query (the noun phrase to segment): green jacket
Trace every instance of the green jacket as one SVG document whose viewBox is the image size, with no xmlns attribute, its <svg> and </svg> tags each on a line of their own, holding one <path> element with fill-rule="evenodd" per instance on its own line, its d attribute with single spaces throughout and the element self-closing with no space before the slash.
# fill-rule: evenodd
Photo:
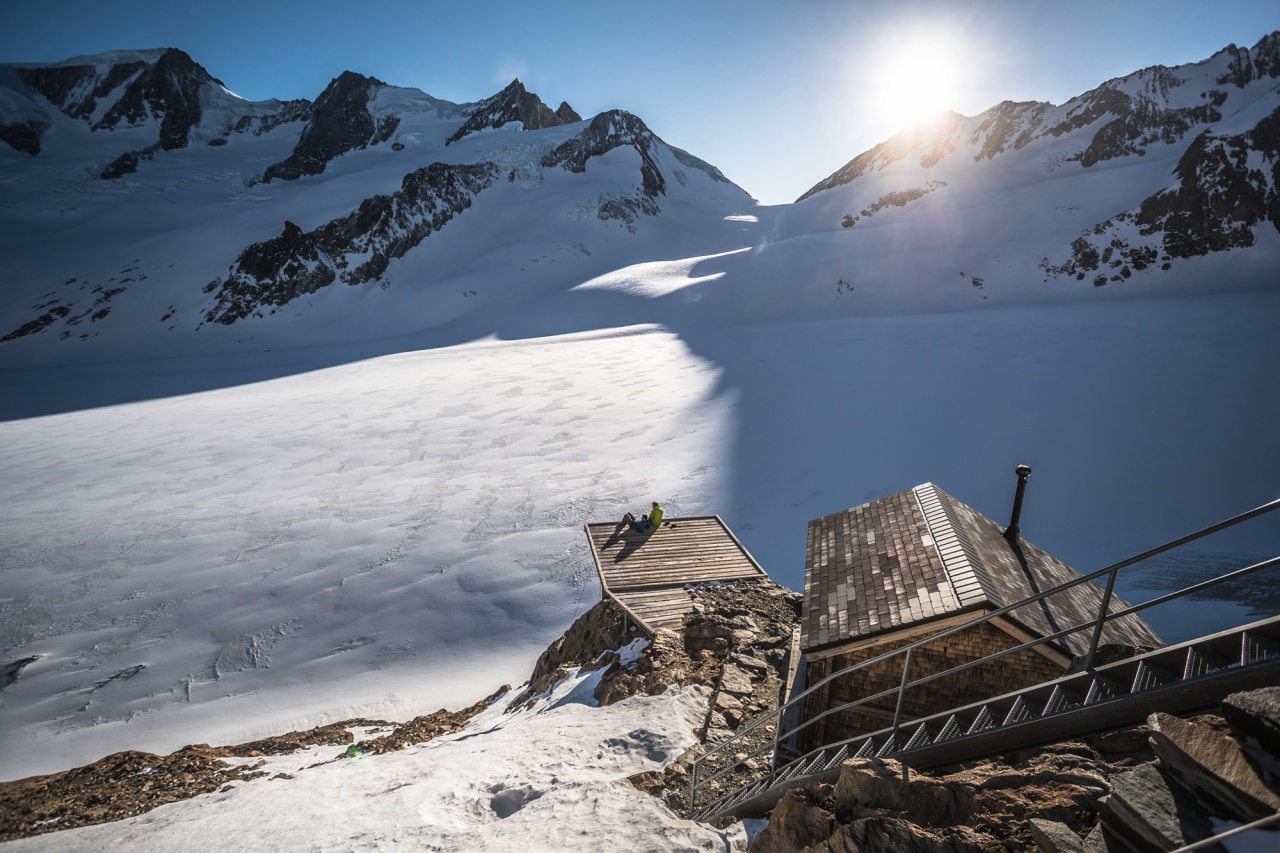
<svg viewBox="0 0 1280 853">
<path fill-rule="evenodd" d="M 649 521 L 655 528 L 661 526 L 664 515 L 664 512 L 660 505 L 653 508 L 649 515 Z"/>
</svg>

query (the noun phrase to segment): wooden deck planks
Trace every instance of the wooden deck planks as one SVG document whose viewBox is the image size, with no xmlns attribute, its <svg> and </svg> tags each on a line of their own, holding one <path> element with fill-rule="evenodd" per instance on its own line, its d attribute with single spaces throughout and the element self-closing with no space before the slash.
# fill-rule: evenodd
<svg viewBox="0 0 1280 853">
<path fill-rule="evenodd" d="M 620 522 L 590 523 L 585 528 L 604 592 L 619 601 L 643 623 L 641 627 L 651 634 L 656 628 L 677 627 L 692 609 L 692 600 L 684 587 L 689 584 L 766 577 L 765 573 L 718 516 L 669 518 L 657 531 L 638 533 L 622 526 Z"/>
</svg>

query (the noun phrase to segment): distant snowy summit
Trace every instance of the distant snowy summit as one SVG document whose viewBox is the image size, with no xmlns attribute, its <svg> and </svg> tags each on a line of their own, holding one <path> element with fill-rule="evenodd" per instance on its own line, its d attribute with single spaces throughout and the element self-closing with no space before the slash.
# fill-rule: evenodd
<svg viewBox="0 0 1280 853">
<path fill-rule="evenodd" d="M 551 263 L 583 268 L 571 285 L 644 258 L 632 236 L 670 204 L 679 220 L 660 227 L 677 234 L 687 233 L 691 221 L 715 221 L 754 202 L 715 167 L 659 139 L 639 117 L 617 109 L 584 120 L 566 101 L 553 110 L 519 80 L 479 102 L 458 104 L 346 70 L 313 100 L 251 102 L 238 97 L 184 52 L 174 49 L 108 52 L 54 63 L 0 66 L 0 140 L 0 167 L 18 186 L 15 206 L 39 210 L 59 198 L 75 200 L 49 229 L 76 232 L 72 251 L 52 253 L 47 233 L 12 246 L 30 261 L 19 287 L 31 293 L 27 307 L 0 329 L 0 344 L 54 332 L 60 339 L 88 341 L 119 324 L 118 338 L 136 332 L 141 314 L 173 331 L 273 317 L 285 305 L 302 314 L 300 303 L 336 283 L 390 290 L 397 281 L 419 289 L 406 306 L 392 294 L 381 307 L 390 314 L 415 318 L 419 328 L 440 325 L 495 301 L 507 304 L 545 289 Z M 460 286 L 428 307 L 422 286 L 444 286 L 439 266 L 483 279 L 507 280 L 497 287 Z M 116 236 L 103 245 L 90 222 L 110 205 Z M 151 243 L 146 257 L 101 258 L 141 241 Z M 471 233 L 451 237 L 452 223 L 463 215 L 478 222 Z M 425 258 L 418 248 L 429 236 L 438 249 Z M 544 262 L 539 246 L 561 256 Z M 164 292 L 150 282 L 163 277 Z"/>
<path fill-rule="evenodd" d="M 312 99 L 245 101 L 179 49 L 119 51 L 44 64 L 0 65 L 0 248 L 10 265 L 0 307 L 0 357 L 25 361 L 201 352 L 367 340 L 438 331 L 448 340 L 488 334 L 532 335 L 649 323 L 716 323 L 940 312 L 1075 301 L 1275 289 L 1280 282 L 1280 31 L 1246 49 L 1230 46 L 1198 64 L 1149 68 L 1106 83 L 1061 105 L 1004 102 L 973 118 L 951 114 L 902 132 L 856 157 L 789 205 L 762 207 L 711 164 L 660 139 L 636 114 L 612 109 L 585 119 L 565 101 L 554 109 L 518 80 L 476 103 L 455 103 L 346 70 Z"/>
<path fill-rule="evenodd" d="M 1039 266 L 1048 278 L 1072 278 L 1102 287 L 1157 265 L 1167 271 L 1177 260 L 1254 246 L 1260 225 L 1271 243 L 1280 218 L 1280 31 L 1267 35 L 1250 49 L 1228 46 L 1202 62 L 1174 67 L 1154 66 L 1108 82 L 1059 106 L 1042 102 L 1003 102 L 973 118 L 950 113 L 929 124 L 905 130 L 861 155 L 799 197 L 798 202 L 814 199 L 829 227 L 864 228 L 928 197 L 930 205 L 945 205 L 955 185 L 987 180 L 997 171 L 1020 192 L 1034 192 L 1038 183 L 1108 171 L 1107 181 L 1132 191 L 1105 218 L 1089 220 L 1057 255 L 1042 257 Z M 1163 163 L 1156 174 L 1138 168 L 1148 156 Z M 1081 196 L 1093 191 L 1093 181 L 1081 180 Z"/>
</svg>

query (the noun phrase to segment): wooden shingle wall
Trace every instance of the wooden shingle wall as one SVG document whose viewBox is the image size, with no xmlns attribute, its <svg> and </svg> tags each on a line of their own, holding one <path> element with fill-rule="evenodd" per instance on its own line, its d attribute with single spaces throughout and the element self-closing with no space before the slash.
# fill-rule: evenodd
<svg viewBox="0 0 1280 853">
<path fill-rule="evenodd" d="M 1065 668 L 1028 648 L 906 692 L 902 704 L 904 722 L 1063 676 Z M 910 681 L 925 677 L 1017 645 L 1019 641 L 987 622 L 914 649 L 911 654 Z M 806 720 L 827 709 L 894 688 L 901 683 L 904 656 L 897 656 L 837 679 L 810 695 L 806 705 Z M 875 707 L 863 712 L 848 711 L 819 720 L 803 733 L 805 748 L 882 729 L 891 724 L 896 702 L 896 694 L 876 701 Z M 831 673 L 878 656 L 920 639 L 915 636 L 809 661 L 808 684 L 814 684 Z"/>
</svg>

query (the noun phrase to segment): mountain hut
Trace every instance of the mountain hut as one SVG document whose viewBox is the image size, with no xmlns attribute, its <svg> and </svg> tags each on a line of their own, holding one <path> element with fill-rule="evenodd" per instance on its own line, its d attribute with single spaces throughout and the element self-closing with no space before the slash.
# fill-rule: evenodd
<svg viewBox="0 0 1280 853">
<path fill-rule="evenodd" d="M 1077 571 L 1017 536 L 1017 518 L 1028 469 L 1019 469 L 1020 483 L 1010 531 L 930 483 L 809 522 L 806 573 L 800 644 L 803 658 L 795 693 L 837 671 L 1080 577 Z M 910 675 L 912 681 L 1096 619 L 1104 592 L 1091 582 L 1072 588 L 912 651 Z M 899 719 L 905 722 L 1063 676 L 1076 657 L 1088 651 L 1092 628 L 969 669 L 906 692 Z M 896 656 L 830 682 L 809 696 L 802 713 L 806 721 L 831 708 L 899 686 L 904 657 Z M 800 733 L 802 750 L 891 726 L 898 699 L 893 695 L 816 721 Z M 1108 622 L 1099 643 L 1143 649 L 1164 646 L 1158 635 L 1136 614 Z M 1126 609 L 1129 603 L 1113 595 L 1108 612 Z"/>
</svg>

